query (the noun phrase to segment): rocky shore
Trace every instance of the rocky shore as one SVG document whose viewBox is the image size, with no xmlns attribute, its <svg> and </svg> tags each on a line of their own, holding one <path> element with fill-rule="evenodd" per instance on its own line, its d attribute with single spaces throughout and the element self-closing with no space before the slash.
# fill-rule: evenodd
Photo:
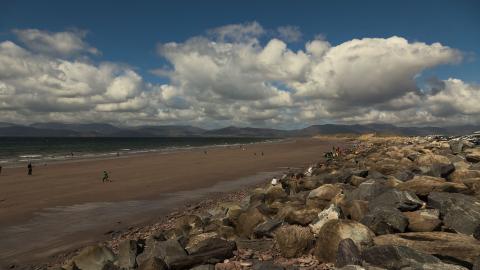
<svg viewBox="0 0 480 270">
<path fill-rule="evenodd" d="M 302 170 L 286 172 L 283 177 L 248 192 L 240 192 L 230 197 L 227 202 L 210 201 L 190 207 L 183 212 L 170 215 L 163 223 L 117 235 L 113 240 L 103 244 L 86 247 L 70 257 L 60 265 L 49 269 L 82 270 L 132 269 L 150 270 L 171 269 L 221 270 L 238 269 L 403 269 L 480 269 L 480 148 L 467 141 L 437 141 L 424 138 L 362 136 L 357 138 L 352 147 L 334 159 L 320 162 Z"/>
</svg>

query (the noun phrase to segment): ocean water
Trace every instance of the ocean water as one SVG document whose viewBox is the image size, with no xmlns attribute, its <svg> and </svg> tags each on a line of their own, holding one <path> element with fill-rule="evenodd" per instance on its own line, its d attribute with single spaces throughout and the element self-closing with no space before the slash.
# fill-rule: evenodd
<svg viewBox="0 0 480 270">
<path fill-rule="evenodd" d="M 103 137 L 99 138 L 31 138 L 9 137 L 0 137 L 0 166 L 14 166 L 28 162 L 39 163 L 68 160 L 83 158 L 112 157 L 118 154 L 122 155 L 129 154 L 162 151 L 172 151 L 180 149 L 185 149 L 197 147 L 214 146 L 242 145 L 247 144 L 270 141 L 270 139 L 264 138 L 202 138 L 198 137 L 184 138 L 107 138 Z"/>
</svg>

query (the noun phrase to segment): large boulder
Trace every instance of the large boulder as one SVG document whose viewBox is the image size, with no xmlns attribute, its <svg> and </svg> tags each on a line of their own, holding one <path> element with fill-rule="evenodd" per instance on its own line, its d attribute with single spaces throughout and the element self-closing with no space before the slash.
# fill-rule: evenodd
<svg viewBox="0 0 480 270">
<path fill-rule="evenodd" d="M 397 189 L 405 191 L 411 191 L 420 196 L 426 196 L 432 192 L 436 191 L 437 192 L 459 192 L 466 191 L 467 187 L 463 184 L 457 183 L 446 182 L 446 180 L 442 178 L 429 176 L 423 176 L 417 175 L 411 180 L 402 183 L 396 186 Z"/>
<path fill-rule="evenodd" d="M 433 192 L 428 197 L 428 205 L 433 208 L 439 209 L 445 226 L 458 232 L 476 237 L 480 237 L 477 232 L 480 230 L 480 199 L 474 197 L 456 193 Z"/>
<path fill-rule="evenodd" d="M 408 218 L 408 229 L 413 232 L 428 232 L 433 231 L 439 228 L 442 223 L 439 217 L 439 210 L 435 209 L 425 209 L 423 210 L 419 210 L 412 212 L 406 212 L 402 213 Z"/>
<path fill-rule="evenodd" d="M 371 210 L 360 222 L 365 225 L 373 231 L 377 235 L 388 234 L 400 232 L 404 232 L 407 227 L 408 223 L 408 219 L 398 209 L 391 207 L 387 207 L 377 207 Z"/>
<path fill-rule="evenodd" d="M 275 232 L 275 239 L 278 245 L 279 249 L 281 253 L 284 257 L 289 258 L 298 257 L 304 254 L 312 244 L 314 240 L 314 236 L 313 235 L 308 228 L 303 227 L 295 225 L 285 225 L 278 228 Z"/>
<path fill-rule="evenodd" d="M 140 265 L 149 259 L 154 258 L 159 258 L 163 260 L 169 266 L 188 257 L 186 252 L 177 240 L 173 239 L 169 239 L 165 241 L 158 241 L 153 237 L 149 237 L 146 241 L 144 250 L 137 258 L 137 263 Z"/>
<path fill-rule="evenodd" d="M 471 162 L 476 163 L 480 162 L 480 148 L 479 147 L 475 148 L 469 149 L 465 151 L 466 153 L 465 157 L 467 161 Z"/>
<path fill-rule="evenodd" d="M 308 199 L 316 199 L 329 201 L 342 191 L 340 187 L 330 184 L 325 184 L 309 192 Z"/>
<path fill-rule="evenodd" d="M 351 220 L 334 219 L 329 221 L 323 225 L 318 235 L 315 247 L 314 254 L 320 261 L 327 262 L 335 262 L 339 244 L 341 240 L 349 238 L 362 250 L 363 248 L 372 244 L 372 240 L 375 235 L 369 228 L 362 224 Z"/>
<path fill-rule="evenodd" d="M 391 234 L 378 236 L 374 238 L 375 245 L 396 245 L 409 247 L 418 251 L 434 255 L 445 261 L 460 263 L 465 266 L 471 266 L 476 257 L 480 255 L 480 241 L 474 239 L 465 235 L 445 232 L 411 232 L 409 233 Z"/>
<path fill-rule="evenodd" d="M 136 261 L 136 257 L 139 252 L 139 248 L 136 241 L 132 240 L 125 240 L 121 242 L 120 243 L 118 247 L 118 266 L 123 269 L 127 270 L 129 269 L 133 269 L 138 266 L 137 265 Z"/>
<path fill-rule="evenodd" d="M 78 254 L 71 259 L 78 269 L 83 270 L 102 270 L 107 267 L 111 266 L 116 260 L 114 253 L 108 248 L 104 246 L 100 245 L 92 245 L 94 246 L 89 246 L 82 249 Z"/>
<path fill-rule="evenodd" d="M 311 223 L 317 218 L 318 214 L 321 211 L 317 208 L 300 208 L 289 212 L 285 217 L 285 221 L 289 223 L 290 224 L 296 224 L 304 226 L 306 226 Z"/>
<path fill-rule="evenodd" d="M 418 209 L 425 203 L 417 197 L 415 193 L 408 191 L 401 191 L 394 189 L 390 189 L 371 200 L 369 204 L 369 209 L 373 209 L 377 207 L 391 207 L 396 208 L 401 211 L 412 211 Z"/>
<path fill-rule="evenodd" d="M 389 269 L 415 269 L 457 270 L 466 270 L 467 268 L 450 264 L 446 264 L 436 257 L 426 253 L 415 250 L 406 246 L 384 245 L 367 248 L 362 253 L 362 258 L 368 264 Z"/>
<path fill-rule="evenodd" d="M 277 185 L 273 186 L 273 185 L 269 187 L 268 188 L 265 193 L 265 200 L 267 203 L 271 203 L 275 201 L 280 200 L 280 201 L 286 199 L 288 195 L 286 193 L 282 187 L 281 185 Z"/>
<path fill-rule="evenodd" d="M 388 190 L 388 188 L 385 184 L 378 180 L 375 180 L 371 179 L 360 184 L 357 189 L 356 189 L 352 191 L 347 194 L 347 198 L 351 200 L 359 200 L 370 201 L 370 200 Z"/>
<path fill-rule="evenodd" d="M 168 267 L 165 262 L 163 262 L 160 258 L 154 257 L 144 261 L 139 265 L 138 270 L 168 270 Z"/>
<path fill-rule="evenodd" d="M 249 238 L 251 237 L 256 226 L 262 223 L 266 220 L 266 217 L 255 207 L 251 207 L 253 208 L 246 209 L 248 210 L 239 215 L 238 220 L 235 227 L 237 233 L 240 237 L 244 237 Z"/>
<path fill-rule="evenodd" d="M 316 219 L 310 224 L 309 225 L 312 232 L 316 235 L 320 232 L 320 230 L 327 221 L 334 219 L 339 219 L 341 215 L 341 210 L 333 204 L 331 204 L 328 208 L 319 213 Z"/>
<path fill-rule="evenodd" d="M 181 232 L 192 233 L 201 233 L 203 229 L 203 224 L 202 218 L 196 215 L 184 215 L 175 220 L 175 229 Z"/>
<path fill-rule="evenodd" d="M 455 168 L 450 160 L 446 157 L 441 155 L 431 154 L 425 154 L 418 157 L 415 161 L 418 167 L 423 174 L 432 176 L 441 177 L 446 177 L 455 170 Z"/>
<path fill-rule="evenodd" d="M 462 183 L 462 180 L 465 179 L 472 178 L 476 178 L 480 177 L 480 171 L 478 170 L 464 169 L 461 169 L 457 170 L 448 176 L 448 179 L 453 182 Z"/>
</svg>

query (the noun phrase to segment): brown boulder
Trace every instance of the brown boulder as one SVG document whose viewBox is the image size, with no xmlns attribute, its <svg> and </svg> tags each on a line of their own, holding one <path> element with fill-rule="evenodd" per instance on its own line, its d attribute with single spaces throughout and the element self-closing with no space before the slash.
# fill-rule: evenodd
<svg viewBox="0 0 480 270">
<path fill-rule="evenodd" d="M 374 238 L 375 245 L 392 245 L 405 246 L 426 253 L 446 258 L 452 258 L 458 261 L 472 264 L 476 257 L 480 255 L 480 241 L 466 235 L 444 232 L 411 232 L 409 233 L 391 234 L 378 236 Z"/>
<path fill-rule="evenodd" d="M 374 233 L 369 228 L 362 224 L 354 221 L 348 220 L 335 219 L 329 221 L 323 225 L 319 233 L 315 246 L 314 254 L 321 262 L 335 262 L 339 244 L 341 240 L 349 238 L 361 249 L 372 244 Z"/>
<path fill-rule="evenodd" d="M 408 219 L 409 224 L 408 227 L 409 230 L 415 232 L 428 232 L 433 231 L 440 227 L 442 222 L 439 218 L 439 211 L 436 209 L 426 209 L 424 210 L 420 210 L 412 212 L 405 212 L 403 213 Z"/>
<path fill-rule="evenodd" d="M 308 228 L 303 227 L 295 225 L 285 225 L 278 228 L 275 232 L 275 239 L 278 245 L 280 251 L 284 257 L 289 258 L 298 257 L 304 254 L 309 248 L 314 241 L 314 237 Z"/>
</svg>

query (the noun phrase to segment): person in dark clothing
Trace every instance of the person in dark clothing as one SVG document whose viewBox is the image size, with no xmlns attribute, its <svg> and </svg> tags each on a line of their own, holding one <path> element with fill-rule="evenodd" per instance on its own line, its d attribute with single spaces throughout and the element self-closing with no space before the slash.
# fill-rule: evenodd
<svg viewBox="0 0 480 270">
<path fill-rule="evenodd" d="M 32 175 L 33 167 L 30 161 L 29 164 L 27 166 L 28 171 L 28 175 Z"/>
<path fill-rule="evenodd" d="M 0 175 L 2 171 L 2 166 L 0 166 Z"/>
</svg>

